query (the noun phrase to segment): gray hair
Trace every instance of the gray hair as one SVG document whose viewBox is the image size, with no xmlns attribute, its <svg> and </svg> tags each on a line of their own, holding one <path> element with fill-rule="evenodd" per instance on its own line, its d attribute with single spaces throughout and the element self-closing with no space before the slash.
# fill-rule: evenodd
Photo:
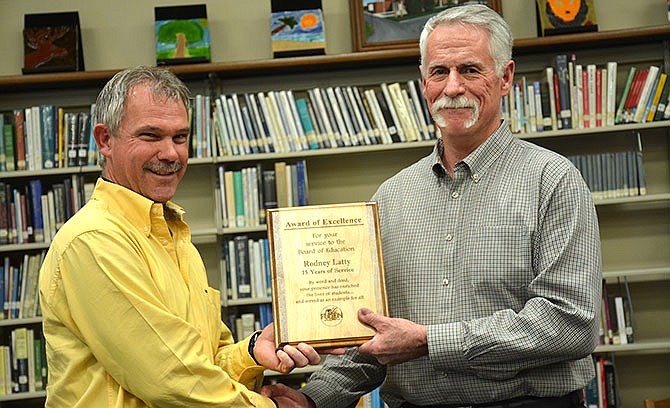
<svg viewBox="0 0 670 408">
<path fill-rule="evenodd" d="M 140 66 L 123 70 L 114 75 L 104 86 L 97 98 L 92 126 L 99 123 L 106 125 L 114 137 L 117 133 L 126 108 L 129 92 L 134 87 L 140 85 L 147 85 L 152 95 L 163 100 L 180 100 L 184 105 L 188 113 L 190 109 L 190 91 L 182 81 L 172 72 L 164 68 Z M 98 162 L 104 169 L 105 157 L 99 154 Z"/>
<path fill-rule="evenodd" d="M 487 6 L 478 4 L 472 4 L 453 7 L 449 8 L 430 18 L 425 25 L 420 37 L 420 42 L 421 64 L 423 73 L 425 73 L 425 61 L 427 42 L 428 37 L 438 25 L 445 24 L 451 24 L 472 25 L 483 29 L 489 33 L 489 52 L 495 63 L 496 73 L 498 77 L 502 77 L 505 66 L 512 58 L 513 38 L 511 30 L 509 26 L 503 18 L 496 12 Z"/>
</svg>

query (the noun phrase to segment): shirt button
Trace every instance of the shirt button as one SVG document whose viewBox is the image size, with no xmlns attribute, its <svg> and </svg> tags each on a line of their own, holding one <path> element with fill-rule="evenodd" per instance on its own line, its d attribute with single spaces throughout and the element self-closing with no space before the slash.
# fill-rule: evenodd
<svg viewBox="0 0 670 408">
<path fill-rule="evenodd" d="M 446 278 L 445 277 L 442 281 L 443 286 L 447 286 L 449 284 L 449 280 Z"/>
<path fill-rule="evenodd" d="M 460 194 L 457 192 L 452 192 L 451 197 L 452 195 L 452 198 L 456 199 L 458 198 Z"/>
<path fill-rule="evenodd" d="M 148 232 L 149 228 L 146 226 L 144 226 L 144 232 Z"/>
<path fill-rule="evenodd" d="M 451 241 L 453 238 L 452 234 L 447 234 L 446 236 L 446 240 L 449 241 Z"/>
<path fill-rule="evenodd" d="M 481 176 L 478 174 L 474 174 L 472 177 L 475 182 L 478 182 L 480 180 Z"/>
<path fill-rule="evenodd" d="M 162 239 L 162 244 L 165 245 L 169 244 L 168 243 L 168 242 L 165 238 L 163 241 Z"/>
</svg>

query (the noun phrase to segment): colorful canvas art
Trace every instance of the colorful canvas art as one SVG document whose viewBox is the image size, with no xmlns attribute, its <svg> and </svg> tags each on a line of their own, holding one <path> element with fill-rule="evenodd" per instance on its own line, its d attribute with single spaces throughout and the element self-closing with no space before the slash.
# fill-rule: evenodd
<svg viewBox="0 0 670 408">
<path fill-rule="evenodd" d="M 538 17 L 540 25 L 540 35 L 550 35 L 582 32 L 597 31 L 597 25 L 595 13 L 594 0 L 536 0 L 537 4 Z"/>
<path fill-rule="evenodd" d="M 196 6 L 156 7 L 155 35 L 156 39 L 156 59 L 158 65 L 164 65 L 203 62 L 211 61 L 210 38 L 205 6 Z"/>
<path fill-rule="evenodd" d="M 325 38 L 322 13 L 320 9 L 309 9 L 307 10 L 302 10 L 280 11 L 272 13 L 271 33 L 272 37 L 272 48 L 274 56 L 278 57 L 300 55 L 316 55 L 325 53 Z"/>
</svg>

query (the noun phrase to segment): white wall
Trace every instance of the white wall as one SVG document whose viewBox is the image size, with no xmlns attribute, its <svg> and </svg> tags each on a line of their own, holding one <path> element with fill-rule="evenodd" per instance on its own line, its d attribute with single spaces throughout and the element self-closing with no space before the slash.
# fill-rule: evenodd
<svg viewBox="0 0 670 408">
<path fill-rule="evenodd" d="M 157 0 L 60 0 L 0 0 L 0 75 L 20 75 L 23 64 L 23 18 L 25 14 L 53 12 L 78 11 L 82 30 L 85 66 L 87 70 L 115 69 L 140 64 L 155 65 L 154 46 L 154 6 L 162 6 L 206 3 L 211 33 L 213 62 L 250 60 L 272 58 L 269 33 L 270 19 L 270 0 L 192 0 L 165 1 Z M 667 24 L 665 0 L 595 0 L 597 17 L 600 30 Z M 347 53 L 352 51 L 349 13 L 349 0 L 322 0 L 326 32 L 327 54 Z M 536 33 L 534 0 L 503 0 L 503 14 L 512 26 L 515 36 L 519 38 L 534 37 Z"/>
</svg>

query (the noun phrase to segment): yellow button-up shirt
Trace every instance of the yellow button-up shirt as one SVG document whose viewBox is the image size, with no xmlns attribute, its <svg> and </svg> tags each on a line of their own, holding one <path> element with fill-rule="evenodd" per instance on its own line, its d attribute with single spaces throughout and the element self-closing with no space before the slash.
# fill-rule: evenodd
<svg viewBox="0 0 670 408">
<path fill-rule="evenodd" d="M 272 401 L 256 393 L 261 386 L 263 367 L 256 365 L 248 352 L 248 340 L 235 344 L 229 330 L 221 321 L 219 292 L 209 287 L 204 266 L 199 254 L 191 242 L 190 231 L 183 219 L 184 210 L 172 203 L 156 203 L 121 186 L 99 179 L 90 201 L 60 229 L 51 245 L 40 272 L 40 298 L 49 372 L 46 406 L 51 407 L 258 407 L 274 407 Z"/>
</svg>

